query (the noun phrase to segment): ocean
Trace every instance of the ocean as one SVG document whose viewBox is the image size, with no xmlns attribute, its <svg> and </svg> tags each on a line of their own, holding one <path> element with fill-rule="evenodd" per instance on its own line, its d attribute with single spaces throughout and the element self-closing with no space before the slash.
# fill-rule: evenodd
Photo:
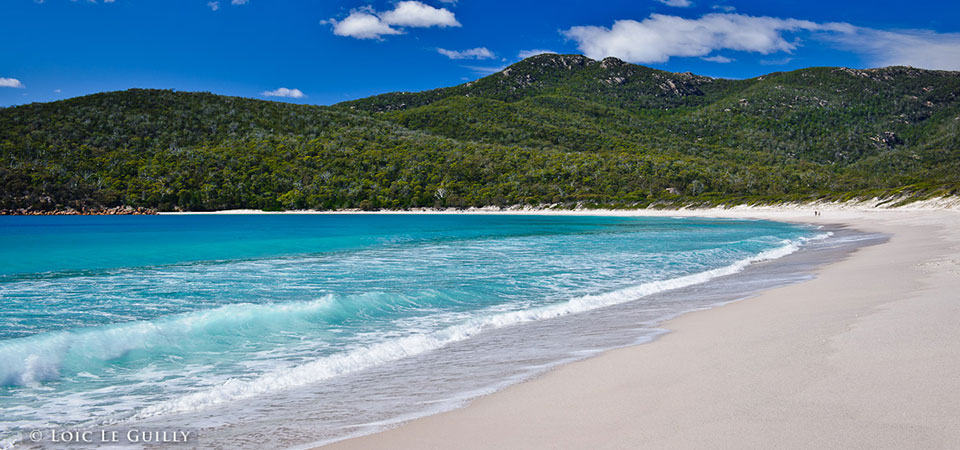
<svg viewBox="0 0 960 450">
<path fill-rule="evenodd" d="M 388 428 L 404 420 L 449 409 L 562 364 L 613 348 L 645 342 L 664 332 L 658 324 L 669 317 L 743 298 L 760 290 L 807 279 L 819 263 L 882 237 L 843 230 L 755 220 L 524 215 L 409 215 L 286 214 L 280 215 L 212 215 L 0 217 L 0 449 L 17 445 L 58 446 L 49 439 L 59 430 L 189 430 L 201 448 L 254 448 L 305 447 Z M 39 430 L 43 438 L 32 444 L 28 434 Z"/>
</svg>

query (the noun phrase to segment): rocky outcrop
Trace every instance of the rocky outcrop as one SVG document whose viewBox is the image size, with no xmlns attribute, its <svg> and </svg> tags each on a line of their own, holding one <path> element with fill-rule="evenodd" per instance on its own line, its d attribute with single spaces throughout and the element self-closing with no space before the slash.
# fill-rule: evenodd
<svg viewBox="0 0 960 450">
<path fill-rule="evenodd" d="M 83 208 L 79 210 L 72 208 L 49 210 L 38 210 L 26 208 L 14 209 L 0 209 L 0 215 L 153 215 L 158 214 L 156 210 L 142 207 L 120 206 L 107 208 L 92 207 L 94 208 Z"/>
</svg>

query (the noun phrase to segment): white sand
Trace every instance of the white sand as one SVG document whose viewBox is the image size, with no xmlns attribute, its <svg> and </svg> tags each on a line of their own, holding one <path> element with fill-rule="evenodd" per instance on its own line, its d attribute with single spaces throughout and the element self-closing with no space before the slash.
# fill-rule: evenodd
<svg viewBox="0 0 960 450">
<path fill-rule="evenodd" d="M 777 220 L 849 224 L 858 229 L 892 234 L 889 243 L 861 249 L 845 260 L 823 267 L 814 280 L 765 292 L 750 299 L 686 315 L 663 325 L 673 331 L 652 343 L 611 351 L 595 358 L 563 366 L 540 377 L 476 400 L 465 408 L 409 422 L 393 430 L 332 444 L 333 449 L 639 449 L 959 449 L 960 441 L 960 211 L 936 210 L 926 203 L 907 210 L 874 210 L 861 206 L 820 206 L 825 214 L 814 219 L 811 209 L 783 208 L 666 212 L 657 214 L 763 218 Z"/>
</svg>

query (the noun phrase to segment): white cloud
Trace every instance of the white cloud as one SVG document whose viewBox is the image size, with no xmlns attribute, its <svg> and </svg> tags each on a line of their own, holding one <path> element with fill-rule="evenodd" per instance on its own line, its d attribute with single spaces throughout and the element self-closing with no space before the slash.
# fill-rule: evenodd
<svg viewBox="0 0 960 450">
<path fill-rule="evenodd" d="M 19 88 L 26 88 L 18 79 L 12 78 L 4 78 L 0 77 L 0 87 Z"/>
<path fill-rule="evenodd" d="M 496 57 L 490 50 L 484 47 L 480 47 L 466 50 L 457 51 L 440 48 L 436 49 L 439 53 L 451 59 L 492 59 Z"/>
<path fill-rule="evenodd" d="M 701 57 L 702 60 L 719 63 L 728 63 L 733 62 L 736 60 L 731 58 L 720 55 L 714 55 L 716 56 L 708 57 Z"/>
<path fill-rule="evenodd" d="M 393 10 L 378 13 L 370 5 L 351 11 L 350 15 L 340 21 L 333 19 L 321 21 L 322 24 L 333 24 L 333 33 L 339 36 L 353 37 L 359 39 L 382 39 L 382 36 L 389 35 L 404 34 L 403 27 L 457 27 L 461 26 L 452 12 L 444 8 L 436 8 L 417 1 L 403 1 L 398 3 Z"/>
<path fill-rule="evenodd" d="M 518 58 L 525 59 L 534 56 L 542 54 L 556 54 L 556 52 L 550 50 L 538 49 L 532 49 L 530 50 L 521 50 L 518 54 Z"/>
<path fill-rule="evenodd" d="M 788 41 L 782 33 L 799 31 L 818 32 L 850 32 L 856 28 L 846 23 L 819 23 L 803 20 L 714 13 L 695 19 L 659 14 L 653 14 L 641 22 L 630 20 L 616 21 L 611 28 L 592 26 L 577 26 L 563 32 L 567 37 L 576 41 L 580 50 L 587 56 L 596 59 L 613 56 L 635 63 L 647 63 L 666 62 L 671 57 L 703 57 L 717 50 L 733 50 L 768 54 L 776 52 L 791 52 L 800 45 L 796 40 Z"/>
<path fill-rule="evenodd" d="M 793 61 L 794 58 L 790 57 L 783 57 L 785 58 L 771 59 L 763 59 L 759 61 L 759 64 L 764 65 L 784 65 L 788 64 Z"/>
<path fill-rule="evenodd" d="M 212 2 L 208 2 L 207 5 L 213 11 L 217 11 L 219 8 L 219 2 L 217 1 L 210 1 Z"/>
<path fill-rule="evenodd" d="M 656 0 L 659 2 L 669 6 L 676 7 L 688 7 L 693 5 L 692 0 Z"/>
<path fill-rule="evenodd" d="M 507 68 L 506 64 L 503 66 L 492 67 L 476 66 L 462 66 L 476 73 L 484 75 L 488 75 L 499 72 Z"/>
<path fill-rule="evenodd" d="M 331 18 L 327 23 L 333 23 L 333 33 L 338 36 L 353 37 L 359 39 L 381 39 L 383 35 L 388 35 L 403 34 L 401 30 L 395 29 L 387 24 L 382 22 L 379 17 L 364 11 L 354 11 L 346 18 L 338 22 Z"/>
<path fill-rule="evenodd" d="M 433 26 L 444 27 L 457 27 L 461 26 L 452 12 L 444 8 L 436 8 L 417 1 L 400 1 L 393 10 L 382 13 L 380 16 L 384 23 L 398 26 L 421 27 L 429 27 Z"/>
<path fill-rule="evenodd" d="M 642 21 L 626 20 L 616 21 L 611 28 L 592 26 L 577 26 L 563 32 L 565 36 L 576 41 L 580 50 L 587 56 L 596 59 L 613 56 L 635 63 L 655 63 L 666 62 L 672 57 L 700 57 L 708 61 L 725 62 L 726 57 L 719 56 L 709 57 L 712 52 L 723 50 L 742 51 L 768 55 L 778 53 L 791 54 L 802 45 L 802 40 L 787 33 L 804 33 L 803 38 L 816 40 L 840 49 L 861 55 L 870 66 L 907 65 L 927 69 L 960 70 L 960 33 L 939 33 L 929 30 L 881 30 L 834 22 L 820 23 L 805 20 L 750 16 L 739 14 L 715 13 L 692 19 L 654 13 Z M 792 59 L 784 58 L 761 61 L 762 64 L 784 64 Z"/>
<path fill-rule="evenodd" d="M 947 70 L 960 70 L 960 33 L 938 33 L 928 30 L 902 30 L 888 31 L 857 27 L 853 32 L 825 36 L 821 38 L 838 46 L 842 49 L 862 54 L 872 66 L 906 65 L 928 69 Z"/>
<path fill-rule="evenodd" d="M 282 87 L 275 90 L 262 92 L 261 95 L 268 97 L 276 97 L 293 98 L 297 99 L 305 97 L 302 91 L 298 89 L 290 89 Z"/>
</svg>

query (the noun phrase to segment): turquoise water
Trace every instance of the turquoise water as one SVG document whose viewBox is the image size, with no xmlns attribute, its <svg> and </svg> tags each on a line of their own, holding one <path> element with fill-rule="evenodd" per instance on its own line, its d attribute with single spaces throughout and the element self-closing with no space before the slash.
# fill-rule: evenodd
<svg viewBox="0 0 960 450">
<path fill-rule="evenodd" d="M 203 216 L 104 216 L 0 217 L 0 430 L 7 430 L 6 443 L 16 431 L 39 427 L 92 425 L 188 414 L 289 391 L 348 381 L 353 373 L 389 369 L 416 355 L 426 355 L 498 330 L 572 316 L 736 273 L 752 263 L 789 254 L 818 233 L 810 228 L 773 222 L 694 219 L 551 216 L 451 215 L 207 215 Z"/>
</svg>

